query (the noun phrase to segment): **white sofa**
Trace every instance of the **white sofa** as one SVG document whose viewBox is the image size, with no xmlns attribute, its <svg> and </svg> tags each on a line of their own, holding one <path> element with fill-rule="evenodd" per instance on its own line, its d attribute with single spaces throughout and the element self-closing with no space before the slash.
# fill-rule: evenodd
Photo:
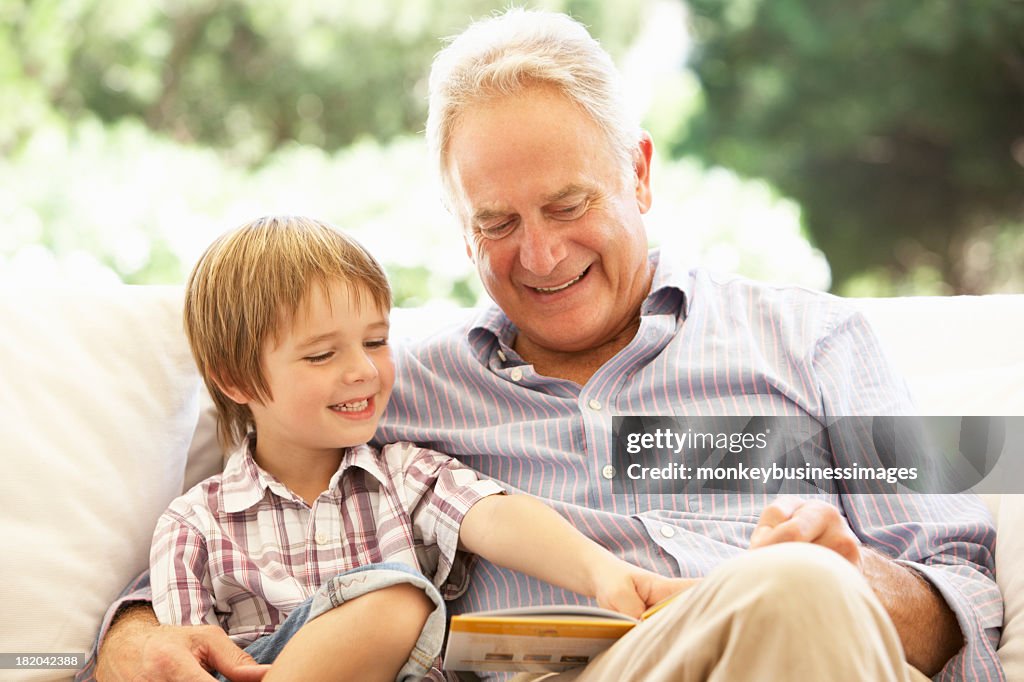
<svg viewBox="0 0 1024 682">
<path fill-rule="evenodd" d="M 0 493 L 5 540 L 0 572 L 0 652 L 74 653 L 88 650 L 105 609 L 129 579 L 144 568 L 154 520 L 173 496 L 220 466 L 209 412 L 202 409 L 204 394 L 188 353 L 180 322 L 180 287 L 112 287 L 97 289 L 52 288 L 0 293 L 0 420 L 2 424 Z M 969 298 L 917 298 L 859 301 L 908 379 L 924 414 L 983 414 L 1024 415 L 1024 295 Z M 998 523 L 997 572 L 1006 602 L 1005 630 L 1000 652 L 1010 680 L 1024 680 L 1024 530 L 1024 494 L 987 497 Z M 402 310 L 393 314 L 397 337 L 419 334 L 462 311 Z M 72 671 L 1 671 L 0 679 L 68 679 Z"/>
</svg>

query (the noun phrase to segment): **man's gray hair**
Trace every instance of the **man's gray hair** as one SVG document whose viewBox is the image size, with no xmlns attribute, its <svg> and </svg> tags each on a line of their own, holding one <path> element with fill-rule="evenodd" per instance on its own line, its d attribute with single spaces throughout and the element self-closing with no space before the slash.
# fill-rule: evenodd
<svg viewBox="0 0 1024 682">
<path fill-rule="evenodd" d="M 517 94 L 529 86 L 539 85 L 553 87 L 569 100 L 583 109 L 604 132 L 614 159 L 621 165 L 623 178 L 628 179 L 633 168 L 633 153 L 640 138 L 640 127 L 630 113 L 621 84 L 621 77 L 610 56 L 580 23 L 563 14 L 514 8 L 502 14 L 476 22 L 455 38 L 434 59 L 429 81 L 429 109 L 426 132 L 430 153 L 439 171 L 445 194 L 449 201 L 454 198 L 449 171 L 447 153 L 452 133 L 460 115 L 467 107 L 499 97 Z"/>
</svg>

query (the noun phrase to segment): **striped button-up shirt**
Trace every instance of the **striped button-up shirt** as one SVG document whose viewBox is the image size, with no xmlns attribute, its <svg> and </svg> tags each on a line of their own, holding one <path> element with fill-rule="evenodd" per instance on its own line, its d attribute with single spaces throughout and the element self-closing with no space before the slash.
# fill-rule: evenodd
<svg viewBox="0 0 1024 682">
<path fill-rule="evenodd" d="M 230 459 L 222 475 L 207 479 L 173 502 L 157 524 L 151 556 L 151 576 L 154 608 L 162 624 L 219 624 L 241 647 L 276 630 L 291 611 L 309 597 L 327 580 L 342 572 L 371 563 L 398 562 L 417 568 L 433 582 L 447 599 L 465 591 L 471 556 L 457 550 L 462 517 L 480 498 L 503 491 L 495 482 L 478 478 L 474 472 L 449 457 L 405 443 L 386 445 L 380 452 L 364 444 L 347 450 L 327 489 L 310 505 L 257 465 L 251 455 L 251 445 L 243 445 Z"/>
<path fill-rule="evenodd" d="M 513 350 L 517 329 L 501 311 L 492 307 L 466 323 L 402 351 L 395 392 L 378 434 L 384 441 L 406 440 L 452 454 L 475 470 L 543 499 L 569 518 L 575 526 L 623 558 L 663 574 L 698 577 L 745 550 L 767 496 L 738 493 L 652 495 L 639 488 L 615 491 L 606 468 L 613 463 L 613 415 L 792 415 L 825 423 L 838 416 L 912 414 L 914 409 L 904 382 L 896 375 L 864 317 L 839 298 L 794 287 L 776 287 L 700 271 L 682 271 L 652 251 L 655 274 L 635 338 L 582 385 L 540 375 Z M 907 562 L 936 586 L 958 617 L 967 645 L 947 665 L 938 679 L 1002 680 L 1002 671 L 995 654 L 1002 617 L 1001 595 L 993 579 L 994 526 L 981 501 L 969 495 L 849 495 L 827 490 L 814 495 L 837 506 L 861 541 L 898 561 Z M 532 604 L 577 603 L 583 598 L 481 560 L 464 595 L 453 604 L 453 612 Z"/>
</svg>

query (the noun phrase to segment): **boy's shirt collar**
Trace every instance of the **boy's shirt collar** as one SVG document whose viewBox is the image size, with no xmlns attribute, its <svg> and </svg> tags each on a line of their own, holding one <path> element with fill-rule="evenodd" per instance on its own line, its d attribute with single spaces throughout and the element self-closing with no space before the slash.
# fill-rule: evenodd
<svg viewBox="0 0 1024 682">
<path fill-rule="evenodd" d="M 256 442 L 255 434 L 251 432 L 229 457 L 222 476 L 221 493 L 225 512 L 234 513 L 246 511 L 262 501 L 268 492 L 280 498 L 300 504 L 306 503 L 275 477 L 261 468 L 255 461 L 253 456 Z M 350 467 L 357 467 L 366 471 L 383 484 L 388 480 L 382 468 L 381 456 L 376 450 L 365 444 L 345 449 L 338 469 L 331 478 L 327 489 L 333 495 L 340 495 L 340 479 Z"/>
</svg>

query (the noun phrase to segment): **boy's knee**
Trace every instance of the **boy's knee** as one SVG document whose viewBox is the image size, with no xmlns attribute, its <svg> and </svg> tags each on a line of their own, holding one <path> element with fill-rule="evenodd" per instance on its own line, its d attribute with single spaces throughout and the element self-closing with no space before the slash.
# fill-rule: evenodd
<svg viewBox="0 0 1024 682">
<path fill-rule="evenodd" d="M 385 618 L 396 618 L 404 616 L 410 619 L 418 619 L 422 624 L 434 609 L 435 605 L 429 596 L 420 588 L 415 585 L 407 583 L 401 583 L 364 595 L 364 597 L 375 597 L 375 607 L 381 609 L 380 615 Z"/>
<path fill-rule="evenodd" d="M 374 590 L 353 598 L 315 617 L 318 620 L 336 620 L 347 623 L 358 622 L 376 624 L 377 637 L 385 639 L 409 640 L 409 645 L 415 641 L 435 607 L 434 603 L 421 588 L 406 582 Z"/>
</svg>

